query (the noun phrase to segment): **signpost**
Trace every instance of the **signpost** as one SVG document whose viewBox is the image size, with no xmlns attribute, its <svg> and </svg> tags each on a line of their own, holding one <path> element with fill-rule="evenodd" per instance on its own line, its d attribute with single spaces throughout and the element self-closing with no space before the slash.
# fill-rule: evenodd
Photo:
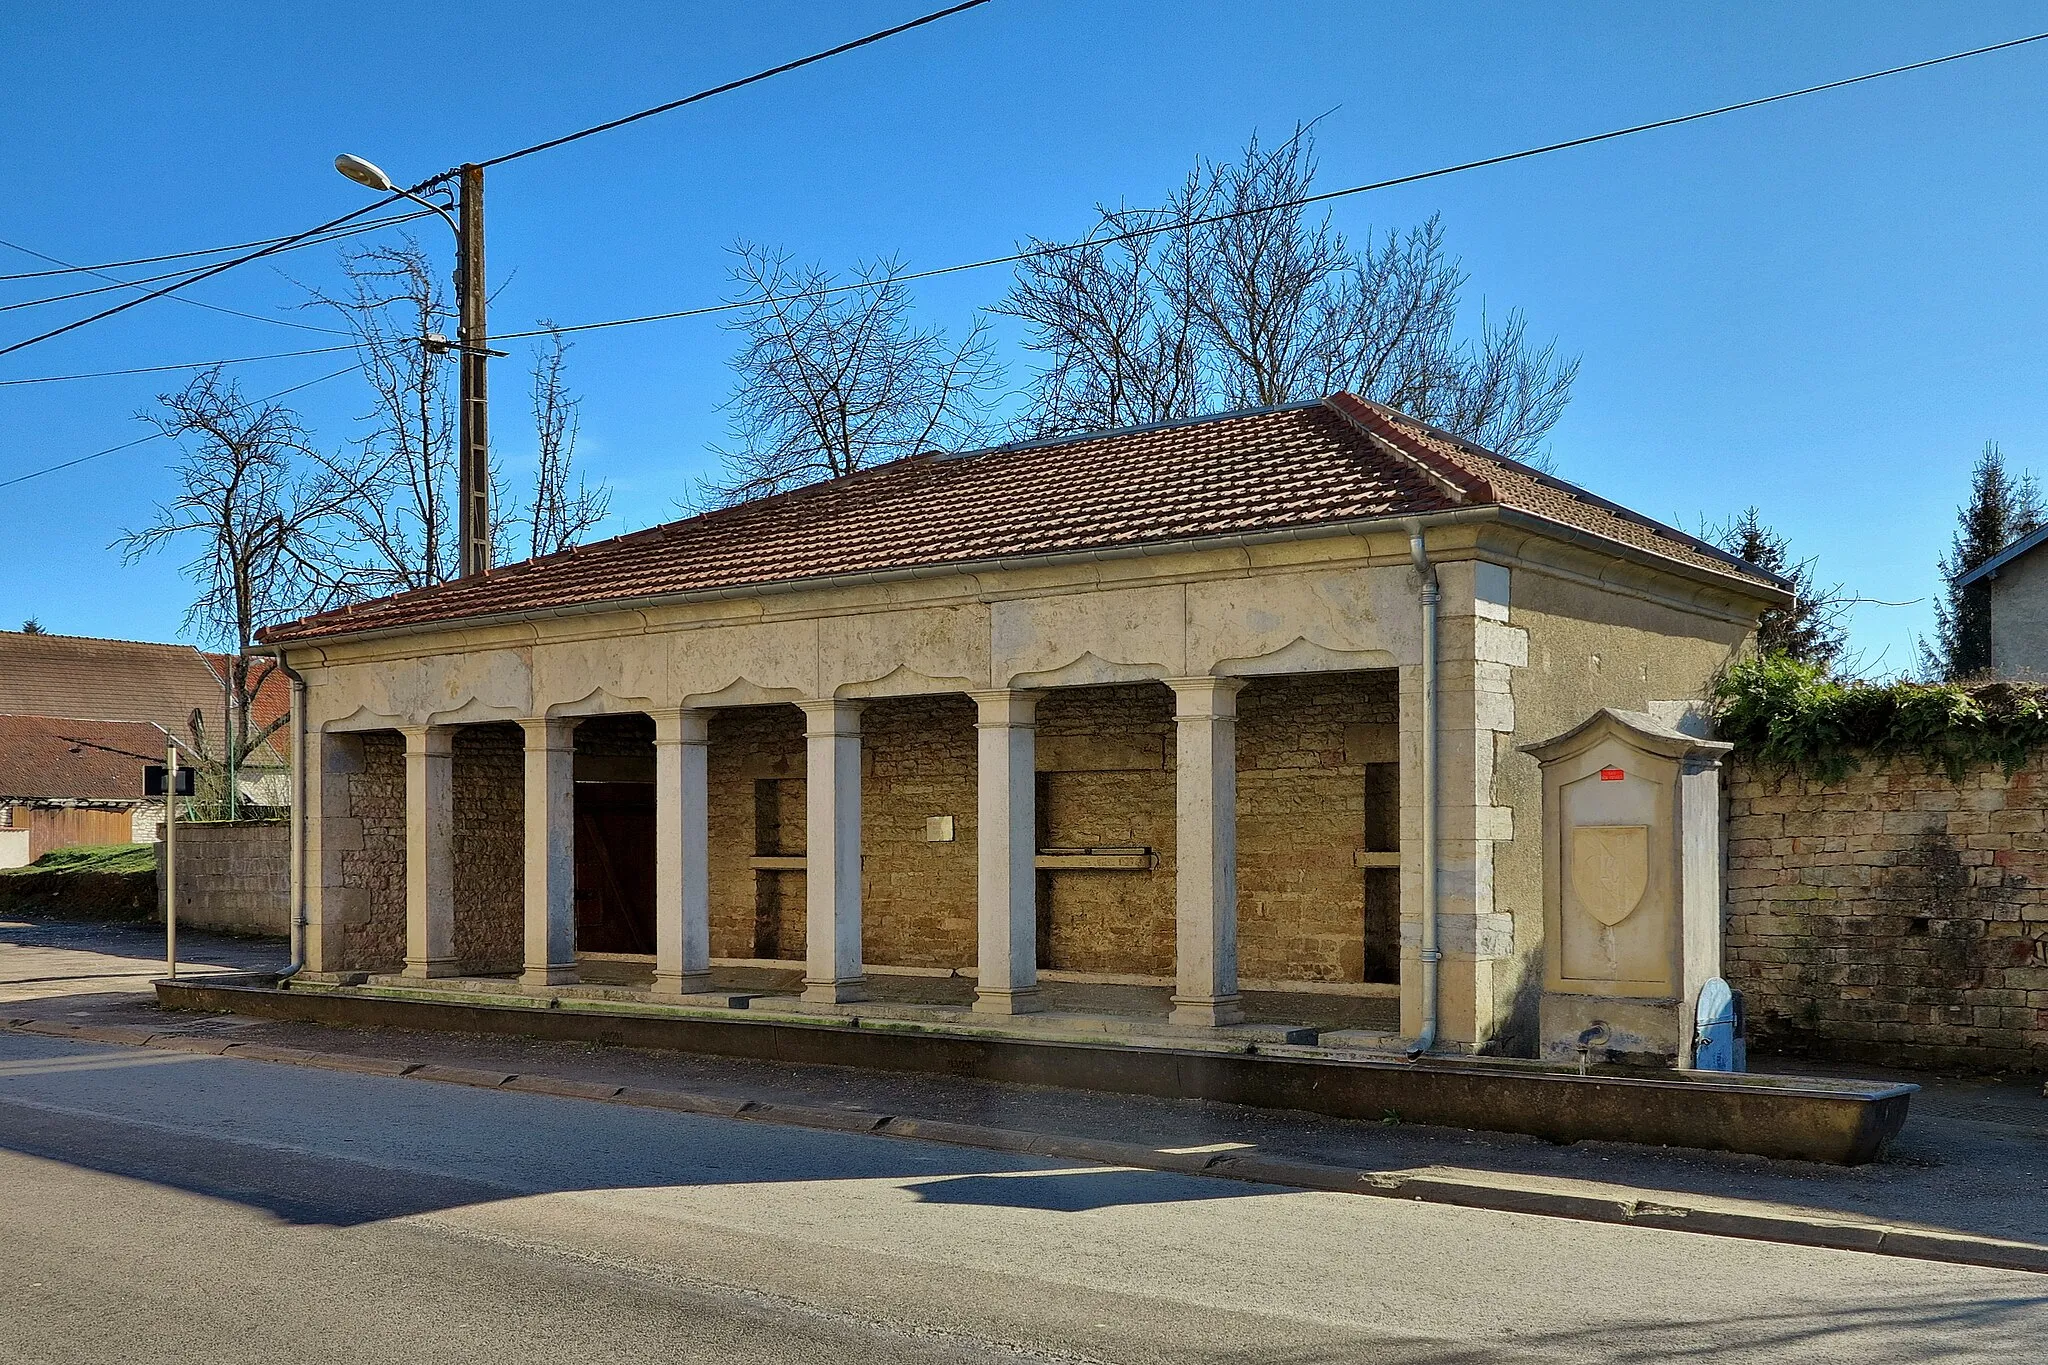
<svg viewBox="0 0 2048 1365">
<path fill-rule="evenodd" d="M 167 765 L 148 765 L 144 771 L 144 795 L 163 796 L 165 800 L 163 871 L 165 886 L 166 961 L 168 976 L 174 979 L 178 976 L 176 942 L 176 907 L 177 891 L 175 855 L 176 803 L 178 797 L 192 795 L 195 790 L 195 770 L 180 766 L 177 741 L 166 733 Z"/>
</svg>

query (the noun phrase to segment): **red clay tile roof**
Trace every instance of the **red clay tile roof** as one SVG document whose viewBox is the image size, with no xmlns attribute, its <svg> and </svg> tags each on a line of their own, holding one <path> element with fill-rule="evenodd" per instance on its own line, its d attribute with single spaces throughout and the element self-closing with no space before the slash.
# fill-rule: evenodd
<svg viewBox="0 0 2048 1365">
<path fill-rule="evenodd" d="M 165 743 L 162 732 L 150 723 L 0 714 L 0 799 L 142 800 L 143 767 L 164 761 Z"/>
<path fill-rule="evenodd" d="M 301 619 L 263 632 L 265 643 L 283 643 L 489 616 L 523 614 L 704 590 L 735 590 L 864 572 L 918 569 L 1428 513 L 1496 502 L 1754 585 L 1776 583 L 1684 536 L 1348 394 L 1328 400 L 958 455 L 924 454 L 816 485 L 456 581 Z"/>
<path fill-rule="evenodd" d="M 222 684 L 229 656 L 203 652 L 186 645 L 0 631 L 0 715 L 61 716 L 100 720 L 153 722 L 189 741 L 191 711 L 202 711 L 209 745 L 216 747 L 227 709 Z M 253 724 L 260 727 L 289 707 L 288 681 L 272 668 L 252 701 Z M 279 761 L 288 755 L 288 725 L 272 736 Z"/>
</svg>

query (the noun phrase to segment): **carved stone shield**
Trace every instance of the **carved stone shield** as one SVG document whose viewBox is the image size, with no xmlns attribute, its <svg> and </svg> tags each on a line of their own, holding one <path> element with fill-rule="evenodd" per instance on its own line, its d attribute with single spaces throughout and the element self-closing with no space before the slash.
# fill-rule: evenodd
<svg viewBox="0 0 2048 1365">
<path fill-rule="evenodd" d="M 1622 922 L 1639 906 L 1648 885 L 1648 827 L 1639 825 L 1592 825 L 1573 829 L 1570 867 L 1572 888 L 1579 906 L 1602 925 L 1612 928 Z"/>
</svg>

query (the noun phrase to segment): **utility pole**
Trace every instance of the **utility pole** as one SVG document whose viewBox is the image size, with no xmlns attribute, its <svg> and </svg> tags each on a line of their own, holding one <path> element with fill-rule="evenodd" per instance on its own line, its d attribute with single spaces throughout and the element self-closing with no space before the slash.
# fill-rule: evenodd
<svg viewBox="0 0 2048 1365">
<path fill-rule="evenodd" d="M 416 189 L 399 188 L 379 166 L 347 153 L 334 160 L 338 173 L 377 192 L 404 197 L 441 216 L 456 236 L 457 256 L 454 278 L 459 310 L 457 349 L 460 369 L 457 525 L 459 578 L 483 575 L 490 566 L 492 536 L 487 408 L 486 365 L 491 352 L 485 315 L 487 298 L 484 257 L 483 167 L 470 162 L 421 184 L 423 188 L 455 180 L 458 187 L 457 213 L 451 215 L 446 205 L 423 197 Z M 447 338 L 432 334 L 421 340 L 431 354 L 442 355 L 448 350 Z"/>
<path fill-rule="evenodd" d="M 458 504 L 459 577 L 481 576 L 490 566 L 492 536 L 486 378 L 488 332 L 485 319 L 487 300 L 484 257 L 483 167 L 466 163 L 459 168 L 458 258 L 455 281 L 461 315 L 458 333 L 460 364 Z"/>
</svg>

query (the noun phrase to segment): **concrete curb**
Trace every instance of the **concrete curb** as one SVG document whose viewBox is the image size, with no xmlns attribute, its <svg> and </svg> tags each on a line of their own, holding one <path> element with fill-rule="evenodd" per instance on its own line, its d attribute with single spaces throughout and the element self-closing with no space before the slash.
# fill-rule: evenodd
<svg viewBox="0 0 2048 1365">
<path fill-rule="evenodd" d="M 559 1077 L 356 1056 L 131 1027 L 10 1018 L 4 1025 L 13 1031 L 75 1041 L 154 1048 L 603 1102 L 814 1129 L 893 1137 L 1056 1159 L 1472 1208 L 2048 1274 L 2048 1246 L 1886 1225 L 1692 1207 L 1658 1200 L 1621 1199 L 1518 1184 L 1368 1170 L 1240 1152 L 1172 1151 L 1137 1144 L 882 1114 L 865 1110 L 786 1105 L 702 1093 L 631 1087 Z"/>
</svg>

